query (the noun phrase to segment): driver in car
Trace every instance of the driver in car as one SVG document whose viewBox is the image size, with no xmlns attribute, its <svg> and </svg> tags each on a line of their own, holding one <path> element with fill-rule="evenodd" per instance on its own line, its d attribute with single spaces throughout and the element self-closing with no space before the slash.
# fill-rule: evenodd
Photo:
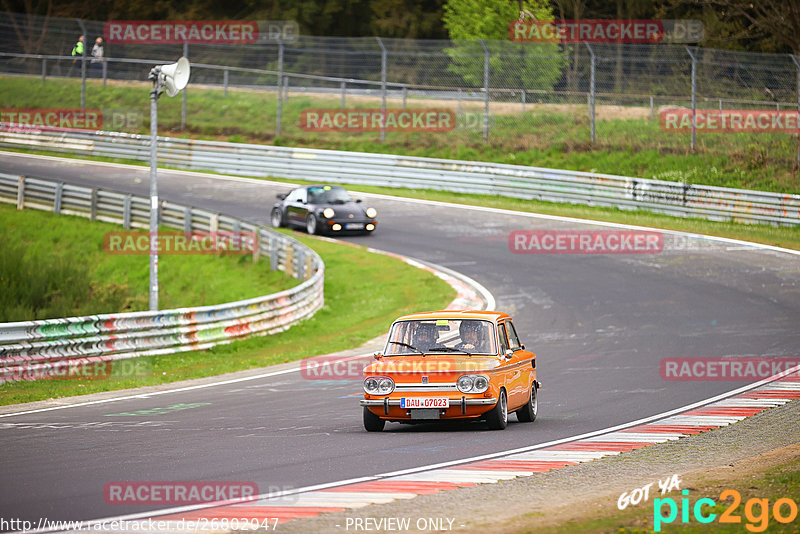
<svg viewBox="0 0 800 534">
<path fill-rule="evenodd" d="M 481 339 L 481 326 L 479 321 L 462 321 L 459 327 L 461 342 L 456 345 L 455 349 L 462 351 L 473 352 L 479 352 L 486 351 Z"/>
<path fill-rule="evenodd" d="M 445 346 L 437 343 L 438 332 L 437 328 L 434 324 L 426 323 L 420 323 L 417 327 L 414 334 L 414 346 L 421 351 L 425 352 L 444 348 Z"/>
</svg>

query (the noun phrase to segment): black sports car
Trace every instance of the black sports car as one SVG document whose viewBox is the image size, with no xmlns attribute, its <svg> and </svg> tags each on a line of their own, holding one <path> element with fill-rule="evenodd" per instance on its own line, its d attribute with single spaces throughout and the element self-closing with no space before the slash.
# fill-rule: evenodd
<svg viewBox="0 0 800 534">
<path fill-rule="evenodd" d="M 309 234 L 319 234 L 328 233 L 332 234 L 357 232 L 370 233 L 375 230 L 377 212 L 374 208 L 361 206 L 361 199 L 354 201 L 343 187 L 327 185 L 310 185 L 297 188 L 286 194 L 277 194 L 280 201 L 273 206 L 271 214 L 271 224 L 276 227 L 289 226 L 304 227 Z"/>
</svg>

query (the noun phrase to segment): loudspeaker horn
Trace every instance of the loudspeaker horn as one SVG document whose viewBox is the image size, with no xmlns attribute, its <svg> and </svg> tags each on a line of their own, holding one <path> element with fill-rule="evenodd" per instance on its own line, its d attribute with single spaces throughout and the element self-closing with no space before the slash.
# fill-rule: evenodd
<svg viewBox="0 0 800 534">
<path fill-rule="evenodd" d="M 166 88 L 166 92 L 169 97 L 174 97 L 188 84 L 190 73 L 190 63 L 186 57 L 182 57 L 175 63 L 161 66 L 160 72 L 163 77 L 163 82 Z"/>
</svg>

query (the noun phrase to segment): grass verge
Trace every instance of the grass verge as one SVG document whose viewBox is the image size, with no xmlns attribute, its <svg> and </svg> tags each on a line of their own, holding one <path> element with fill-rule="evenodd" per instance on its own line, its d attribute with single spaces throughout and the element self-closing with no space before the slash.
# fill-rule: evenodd
<svg viewBox="0 0 800 534">
<path fill-rule="evenodd" d="M 0 204 L 0 304 L 0 322 L 7 322 L 121 312 L 148 310 L 149 259 L 148 255 L 128 255 L 110 254 L 104 250 L 104 237 L 108 232 L 121 232 L 122 226 L 100 222 L 92 222 L 77 216 L 59 215 L 37 210 L 18 211 L 13 205 Z M 295 286 L 298 282 L 279 272 L 271 272 L 267 263 L 254 263 L 250 255 L 180 255 L 160 254 L 159 259 L 159 306 L 163 309 L 209 305 L 245 299 L 276 292 Z"/>
<path fill-rule="evenodd" d="M 398 259 L 368 252 L 362 247 L 332 243 L 286 231 L 318 251 L 326 265 L 325 305 L 315 316 L 280 334 L 247 339 L 208 350 L 140 358 L 140 368 L 147 370 L 146 376 L 98 380 L 80 379 L 6 383 L 0 387 L 0 405 L 4 405 L 173 382 L 277 364 L 354 347 L 385 332 L 388 326 L 397 316 L 415 311 L 439 309 L 447 305 L 455 296 L 455 291 L 443 281 L 431 274 L 413 267 Z"/>
<path fill-rule="evenodd" d="M 555 105 L 532 103 L 525 106 L 509 102 L 492 103 L 489 142 L 483 143 L 482 103 L 410 99 L 407 107 L 444 107 L 462 110 L 454 130 L 446 132 L 388 132 L 383 143 L 376 132 L 331 132 L 305 131 L 299 124 L 303 109 L 340 108 L 340 97 L 309 94 L 294 90 L 282 105 L 281 137 L 274 137 L 278 103 L 275 92 L 233 89 L 223 98 L 221 89 L 190 85 L 187 95 L 187 125 L 181 130 L 181 98 L 159 101 L 159 132 L 163 135 L 252 143 L 259 143 L 494 162 L 604 173 L 681 182 L 791 193 L 800 193 L 796 136 L 782 133 L 699 133 L 695 151 L 689 149 L 690 134 L 664 132 L 657 120 L 649 120 L 649 109 L 638 107 L 599 106 L 595 144 L 589 142 L 590 125 L 584 104 Z M 76 108 L 80 106 L 80 80 L 50 78 L 43 84 L 38 76 L 0 77 L 0 108 Z M 132 133 L 148 134 L 148 92 L 147 82 L 111 82 L 104 88 L 100 80 L 87 80 L 86 107 L 103 110 L 132 111 L 143 118 L 128 125 Z M 346 108 L 376 108 L 380 97 L 348 96 Z M 402 101 L 389 99 L 388 107 L 401 107 Z M 116 129 L 109 113 L 106 128 Z"/>
</svg>

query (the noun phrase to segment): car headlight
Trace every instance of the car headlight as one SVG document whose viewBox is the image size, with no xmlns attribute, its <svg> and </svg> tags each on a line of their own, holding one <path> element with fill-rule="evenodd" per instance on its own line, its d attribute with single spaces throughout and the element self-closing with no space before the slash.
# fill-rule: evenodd
<svg viewBox="0 0 800 534">
<path fill-rule="evenodd" d="M 322 213 L 324 217 L 329 219 L 334 217 L 335 213 L 333 209 L 331 208 L 325 208 Z"/>
<path fill-rule="evenodd" d="M 488 389 L 489 385 L 488 377 L 481 375 L 462 375 L 457 382 L 457 387 L 460 392 L 465 393 L 483 393 Z"/>
<path fill-rule="evenodd" d="M 387 395 L 393 392 L 395 387 L 394 381 L 390 378 L 386 377 L 371 377 L 364 380 L 364 389 L 366 393 L 377 395 Z"/>
<path fill-rule="evenodd" d="M 377 215 L 377 210 L 374 208 L 370 207 L 366 209 L 366 213 L 367 217 L 371 218 L 375 218 Z"/>
</svg>

